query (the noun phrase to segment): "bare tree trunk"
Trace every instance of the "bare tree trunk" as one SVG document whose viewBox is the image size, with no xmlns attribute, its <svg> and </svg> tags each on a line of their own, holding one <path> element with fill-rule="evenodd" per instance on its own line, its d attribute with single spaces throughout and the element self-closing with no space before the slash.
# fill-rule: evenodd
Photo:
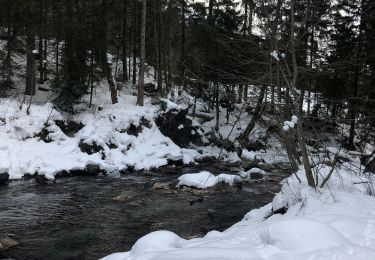
<svg viewBox="0 0 375 260">
<path fill-rule="evenodd" d="M 181 38 L 180 63 L 180 84 L 184 86 L 185 88 L 185 69 L 186 71 L 185 64 L 185 40 L 186 34 L 185 36 L 186 24 L 185 14 L 186 10 L 186 0 L 181 0 Z"/>
<path fill-rule="evenodd" d="M 162 41 L 163 43 L 162 35 L 162 31 L 161 24 L 162 26 L 161 15 L 161 5 L 160 1 L 156 1 L 154 0 L 155 6 L 155 13 L 156 19 L 155 23 L 156 27 L 157 43 L 157 68 L 158 66 L 157 75 L 157 82 L 159 94 L 162 96 L 164 96 L 163 82 L 162 77 Z"/>
<path fill-rule="evenodd" d="M 122 80 L 123 82 L 127 82 L 128 81 L 127 62 L 127 0 L 123 0 L 122 3 L 123 7 L 122 24 L 122 69 Z"/>
<path fill-rule="evenodd" d="M 357 109 L 358 104 L 357 100 L 358 96 L 359 81 L 361 70 L 361 58 L 363 50 L 363 40 L 364 18 L 364 5 L 365 0 L 361 0 L 361 9 L 359 29 L 358 42 L 356 48 L 356 62 L 354 70 L 353 94 L 352 100 L 350 106 L 349 114 L 350 120 L 349 141 L 349 145 L 350 149 L 355 149 L 355 143 L 354 141 L 355 137 L 355 133 L 357 113 L 356 109 Z"/>
<path fill-rule="evenodd" d="M 355 70 L 354 74 L 353 91 L 353 97 L 351 103 L 350 101 L 349 116 L 350 123 L 349 136 L 349 140 L 348 144 L 350 149 L 355 149 L 355 144 L 354 140 L 355 136 L 356 120 L 356 116 L 357 114 L 356 110 L 357 104 L 356 99 L 358 95 L 359 73 L 359 67 L 357 64 Z"/>
<path fill-rule="evenodd" d="M 137 103 L 137 105 L 142 106 L 144 105 L 144 82 L 145 62 L 145 44 L 146 24 L 146 0 L 142 0 L 142 5 L 141 26 L 141 31 L 140 52 L 140 61 L 138 90 Z"/>
<path fill-rule="evenodd" d="M 137 42 L 137 4 L 137 0 L 133 0 L 133 70 L 132 81 L 133 85 L 136 85 L 136 66 L 137 62 L 136 58 Z"/>
<path fill-rule="evenodd" d="M 252 116 L 251 120 L 247 126 L 244 132 L 241 134 L 240 139 L 244 141 L 247 140 L 250 134 L 254 128 L 256 123 L 258 122 L 261 116 L 262 107 L 263 101 L 265 97 L 265 94 L 267 86 L 265 85 L 264 84 L 261 88 L 256 107 Z"/>
<path fill-rule="evenodd" d="M 219 95 L 219 84 L 217 83 L 215 83 L 215 97 L 216 113 L 216 119 L 215 130 L 218 131 L 219 131 L 220 112 Z"/>
<path fill-rule="evenodd" d="M 252 36 L 253 22 L 254 6 L 254 0 L 249 0 L 249 20 L 248 31 L 250 36 Z"/>
<path fill-rule="evenodd" d="M 46 0 L 42 0 L 44 1 L 44 8 L 43 23 L 44 40 L 43 59 L 43 81 L 44 83 L 47 79 L 47 49 L 48 45 L 47 32 L 47 12 L 48 14 L 47 6 L 47 2 Z"/>
<path fill-rule="evenodd" d="M 281 16 L 281 8 L 282 2 L 283 1 L 279 0 L 277 2 L 276 13 L 276 17 L 273 25 L 272 32 L 272 43 L 274 50 L 278 53 L 279 53 L 278 46 L 278 40 L 277 36 L 278 32 L 278 27 Z M 280 75 L 280 61 L 276 61 L 276 72 L 277 70 L 276 77 L 276 81 L 278 98 L 278 102 L 281 103 L 281 96 Z M 272 94 L 272 99 L 271 103 L 272 109 L 273 111 L 275 108 L 275 86 L 272 85 L 273 84 L 272 79 L 273 81 L 273 76 L 271 81 L 272 89 L 273 93 Z M 271 62 L 271 68 L 272 66 L 272 60 Z M 273 71 L 273 67 L 272 70 L 270 71 Z"/>
<path fill-rule="evenodd" d="M 93 107 L 92 106 L 93 95 L 94 85 L 93 75 L 94 65 L 94 59 L 93 50 L 91 50 L 90 63 L 90 73 L 89 77 L 90 81 L 90 93 L 89 108 Z"/>
<path fill-rule="evenodd" d="M 301 105 L 296 102 L 295 109 L 298 114 L 297 130 L 297 134 L 298 140 L 302 154 L 303 163 L 308 185 L 314 188 L 316 187 L 315 181 L 313 175 L 307 151 L 304 137 L 303 124 L 302 125 L 303 120 L 301 110 L 299 109 Z M 295 4 L 294 0 L 291 0 L 291 50 L 293 69 L 292 83 L 291 85 L 292 91 L 296 91 L 297 80 L 298 76 L 298 68 L 296 58 L 296 49 L 295 44 L 296 46 L 295 33 L 295 23 L 294 4 Z M 296 94 L 295 97 L 298 101 L 298 97 Z"/>
<path fill-rule="evenodd" d="M 270 78 L 271 94 L 271 111 L 274 112 L 275 110 L 275 87 L 273 83 L 273 60 L 271 56 L 270 67 Z"/>
<path fill-rule="evenodd" d="M 299 162 L 298 153 L 296 157 L 295 145 L 293 141 L 293 137 L 290 136 L 290 133 L 284 133 L 284 141 L 288 157 L 293 171 L 297 171 L 299 167 Z"/>
<path fill-rule="evenodd" d="M 245 85 L 244 90 L 243 97 L 244 95 L 244 102 L 247 103 L 248 101 L 248 85 Z"/>
<path fill-rule="evenodd" d="M 168 34 L 167 53 L 167 68 L 168 72 L 167 74 L 166 83 L 167 91 L 169 91 L 171 87 L 172 75 L 171 69 L 172 53 L 172 29 L 171 31 L 172 23 L 172 8 L 173 0 L 169 0 L 168 3 Z"/>
<path fill-rule="evenodd" d="M 107 32 L 108 34 L 107 13 L 107 0 L 102 0 L 102 13 L 103 11 L 102 17 L 102 21 L 104 29 L 103 36 L 105 38 L 103 42 L 102 59 L 103 64 L 102 64 L 104 72 L 107 74 L 107 81 L 108 81 L 111 98 L 112 104 L 118 103 L 117 90 L 114 81 L 112 73 L 112 60 L 108 60 L 108 54 L 107 56 L 108 46 L 108 39 Z"/>
<path fill-rule="evenodd" d="M 112 67 L 110 62 L 107 62 L 107 77 L 110 91 L 112 104 L 118 103 L 117 91 L 116 86 L 113 79 L 112 71 Z"/>
<path fill-rule="evenodd" d="M 5 71 L 5 74 L 4 79 L 2 83 L 1 94 L 5 94 L 5 91 L 9 89 L 11 87 L 12 83 L 11 77 L 12 73 L 12 56 L 13 40 L 15 37 L 12 33 L 12 27 L 10 19 L 10 13 L 8 19 L 7 37 L 7 41 L 6 48 L 7 52 L 3 62 Z"/>
<path fill-rule="evenodd" d="M 244 7 L 245 10 L 244 15 L 244 19 L 243 26 L 242 31 L 243 29 L 243 35 L 247 35 L 247 30 L 248 30 L 247 26 L 248 20 L 248 0 L 242 0 Z"/>
<path fill-rule="evenodd" d="M 56 45 L 55 62 L 55 74 L 56 78 L 55 78 L 58 83 L 60 81 L 59 64 L 59 41 L 60 40 L 56 39 Z"/>
<path fill-rule="evenodd" d="M 43 60 L 44 59 L 43 56 L 44 51 L 43 50 L 43 30 L 44 24 L 43 20 L 44 12 L 44 0 L 40 0 L 39 13 L 39 26 L 38 45 L 38 51 L 40 56 L 39 63 L 39 83 L 43 83 L 44 76 L 43 73 L 44 69 Z"/>
<path fill-rule="evenodd" d="M 238 92 L 238 96 L 237 103 L 242 103 L 243 99 L 243 96 L 244 88 L 242 84 L 240 86 L 239 84 Z"/>
<path fill-rule="evenodd" d="M 35 38 L 33 34 L 28 30 L 27 39 L 27 44 L 28 48 L 27 53 L 26 77 L 26 83 L 25 94 L 28 95 L 35 95 L 35 74 L 34 76 L 35 68 L 35 61 L 33 51 L 35 47 Z"/>
</svg>

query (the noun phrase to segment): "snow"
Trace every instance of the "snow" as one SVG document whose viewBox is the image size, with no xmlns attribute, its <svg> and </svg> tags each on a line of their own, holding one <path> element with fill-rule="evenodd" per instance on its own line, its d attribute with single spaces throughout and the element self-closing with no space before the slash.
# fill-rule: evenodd
<svg viewBox="0 0 375 260">
<path fill-rule="evenodd" d="M 163 98 L 159 99 L 167 104 L 166 112 L 168 112 L 170 110 L 174 109 L 178 110 L 185 109 L 187 108 L 183 105 L 180 105 L 173 102 L 167 99 Z"/>
<path fill-rule="evenodd" d="M 293 115 L 291 119 L 291 121 L 295 124 L 297 124 L 298 120 L 298 117 L 295 115 Z"/>
<path fill-rule="evenodd" d="M 284 121 L 283 130 L 286 132 L 290 130 L 288 129 L 292 129 L 296 126 L 294 125 L 297 124 L 298 120 L 297 116 L 293 115 L 291 118 L 291 121 Z"/>
<path fill-rule="evenodd" d="M 272 57 L 278 61 L 280 60 L 279 57 L 279 56 L 276 50 L 274 50 L 271 54 Z"/>
<path fill-rule="evenodd" d="M 181 176 L 178 178 L 179 182 L 177 185 L 178 187 L 185 186 L 193 187 L 201 189 L 212 187 L 216 185 L 221 182 L 228 183 L 226 184 L 232 185 L 236 182 L 242 181 L 240 177 L 236 175 L 222 174 L 216 176 L 211 173 L 206 171 L 201 171 L 203 172 L 195 173 L 185 174 Z"/>
<path fill-rule="evenodd" d="M 110 173 L 131 167 L 137 170 L 146 170 L 159 167 L 167 164 L 169 160 L 182 160 L 186 164 L 194 163 L 195 158 L 202 155 L 191 149 L 183 149 L 179 147 L 161 133 L 154 122 L 159 107 L 151 105 L 150 99 L 146 99 L 145 107 L 136 106 L 136 97 L 119 92 L 119 103 L 112 106 L 108 92 L 103 89 L 103 93 L 97 93 L 94 106 L 102 106 L 102 110 L 84 110 L 76 115 L 68 117 L 70 120 L 83 123 L 84 127 L 72 137 L 66 136 L 56 124 L 54 120 L 64 120 L 67 116 L 56 110 L 50 102 L 42 105 L 32 104 L 30 108 L 30 115 L 26 114 L 26 104 L 19 110 L 20 104 L 14 99 L 0 99 L 0 146 L 0 169 L 9 173 L 11 179 L 17 179 L 22 178 L 24 174 L 40 174 L 52 180 L 57 173 L 64 171 L 83 170 L 89 164 L 99 165 L 101 169 Z M 125 130 L 132 124 L 137 126 L 143 117 L 150 122 L 150 128 L 146 127 L 136 136 L 128 134 Z M 80 142 L 90 144 L 95 143 L 103 148 L 102 152 L 90 154 L 82 152 L 79 147 Z M 35 136 L 45 127 L 49 131 L 48 139 L 52 142 L 46 143 Z M 115 148 L 108 147 L 110 143 L 115 144 Z M 103 100 L 98 97 L 104 97 L 108 98 Z"/>
<path fill-rule="evenodd" d="M 289 126 L 284 124 L 283 129 L 286 133 L 289 129 Z"/>
<path fill-rule="evenodd" d="M 242 152 L 241 157 L 241 158 L 245 159 L 252 160 L 258 159 L 256 154 L 254 153 L 256 152 L 246 150 L 245 148 Z"/>
<path fill-rule="evenodd" d="M 158 231 L 150 234 L 140 239 L 129 252 L 112 254 L 102 259 L 109 260 L 128 260 L 211 259 L 292 260 L 310 259 L 319 260 L 366 260 L 375 259 L 375 200 L 370 191 L 374 189 L 374 176 L 361 174 L 349 171 L 346 165 L 342 165 L 330 178 L 325 187 L 314 190 L 308 186 L 302 169 L 292 176 L 283 181 L 282 189 L 276 196 L 273 202 L 263 207 L 250 211 L 242 220 L 223 232 L 212 231 L 202 238 L 187 240 L 183 239 L 172 233 L 164 231 Z M 325 166 L 318 171 L 322 179 L 330 172 L 331 167 Z M 285 206 L 289 208 L 285 214 L 272 214 L 272 211 Z M 301 184 L 297 179 L 296 175 L 301 179 Z M 366 180 L 368 184 L 363 184 Z"/>
</svg>

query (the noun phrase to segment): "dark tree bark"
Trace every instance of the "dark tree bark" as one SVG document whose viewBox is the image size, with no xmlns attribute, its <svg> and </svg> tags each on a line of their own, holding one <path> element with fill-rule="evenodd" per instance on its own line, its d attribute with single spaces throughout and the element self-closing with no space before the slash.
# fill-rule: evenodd
<svg viewBox="0 0 375 260">
<path fill-rule="evenodd" d="M 247 126 L 244 132 L 241 134 L 240 139 L 245 141 L 246 140 L 247 140 L 250 134 L 254 128 L 256 123 L 258 122 L 261 116 L 261 113 L 266 90 L 267 86 L 265 85 L 264 84 L 261 88 L 257 103 L 256 107 L 252 116 L 251 120 Z"/>
<path fill-rule="evenodd" d="M 215 83 L 215 98 L 216 114 L 216 119 L 215 130 L 218 131 L 219 131 L 220 117 L 220 112 L 219 95 L 219 84 L 217 83 Z"/>
<path fill-rule="evenodd" d="M 146 28 L 146 0 L 142 0 L 141 22 L 141 28 L 140 55 L 140 62 L 138 90 L 137 101 L 137 105 L 142 106 L 144 105 L 144 82 L 145 62 L 145 48 Z"/>
<path fill-rule="evenodd" d="M 127 16 L 127 0 L 123 0 L 122 3 L 123 6 L 122 7 L 123 14 L 122 15 L 122 66 L 122 81 L 127 83 L 128 79 L 127 58 Z"/>
<path fill-rule="evenodd" d="M 134 0 L 133 3 L 133 68 L 132 81 L 133 85 L 136 85 L 136 75 L 137 77 L 136 71 L 137 61 L 136 57 L 137 45 L 137 0 Z"/>
<path fill-rule="evenodd" d="M 303 115 L 300 108 L 300 102 L 296 102 L 295 109 L 298 113 L 297 132 L 298 142 L 301 150 L 304 168 L 307 181 L 309 186 L 315 188 L 316 186 L 311 167 L 307 151 L 306 146 L 303 129 Z M 292 60 L 292 66 L 293 71 L 291 87 L 293 92 L 297 91 L 296 90 L 298 74 L 298 67 L 296 57 L 296 50 L 295 27 L 295 15 L 294 11 L 295 5 L 295 1 L 291 0 L 290 20 L 291 26 L 291 40 L 290 40 Z M 295 95 L 295 98 L 298 99 L 298 95 Z"/>
<path fill-rule="evenodd" d="M 180 56 L 180 62 L 179 60 L 180 68 L 180 84 L 184 86 L 185 88 L 185 69 L 186 71 L 185 64 L 185 42 L 186 34 L 185 36 L 186 26 L 186 20 L 185 16 L 186 8 L 186 0 L 181 0 L 181 37 Z"/>
<path fill-rule="evenodd" d="M 35 61 L 33 51 L 35 47 L 35 37 L 30 30 L 28 30 L 27 39 L 27 55 L 26 76 L 26 83 L 25 94 L 28 95 L 35 95 Z"/>
</svg>

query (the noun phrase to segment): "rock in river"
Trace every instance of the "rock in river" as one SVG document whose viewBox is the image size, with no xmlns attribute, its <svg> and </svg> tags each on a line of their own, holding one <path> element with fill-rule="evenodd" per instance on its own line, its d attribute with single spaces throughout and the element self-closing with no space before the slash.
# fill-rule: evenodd
<svg viewBox="0 0 375 260">
<path fill-rule="evenodd" d="M 7 173 L 0 173 L 0 184 L 2 184 L 8 181 L 9 177 L 9 174 Z"/>
<path fill-rule="evenodd" d="M 11 247 L 16 246 L 19 244 L 18 242 L 10 238 L 8 235 L 4 234 L 0 234 L 0 251 L 4 251 Z"/>
<path fill-rule="evenodd" d="M 135 193 L 133 192 L 125 191 L 123 192 L 119 195 L 111 199 L 122 202 L 127 202 L 132 199 L 135 195 Z"/>
</svg>

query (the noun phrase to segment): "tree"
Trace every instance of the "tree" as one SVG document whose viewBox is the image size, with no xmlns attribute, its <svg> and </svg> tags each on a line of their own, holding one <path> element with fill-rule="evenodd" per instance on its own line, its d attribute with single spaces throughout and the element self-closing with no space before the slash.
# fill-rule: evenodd
<svg viewBox="0 0 375 260">
<path fill-rule="evenodd" d="M 144 82 L 145 62 L 145 50 L 146 30 L 146 0 L 142 0 L 141 21 L 141 31 L 140 29 L 141 34 L 140 39 L 141 39 L 140 44 L 140 56 L 139 75 L 138 90 L 137 101 L 137 105 L 142 106 L 144 105 Z"/>
</svg>

